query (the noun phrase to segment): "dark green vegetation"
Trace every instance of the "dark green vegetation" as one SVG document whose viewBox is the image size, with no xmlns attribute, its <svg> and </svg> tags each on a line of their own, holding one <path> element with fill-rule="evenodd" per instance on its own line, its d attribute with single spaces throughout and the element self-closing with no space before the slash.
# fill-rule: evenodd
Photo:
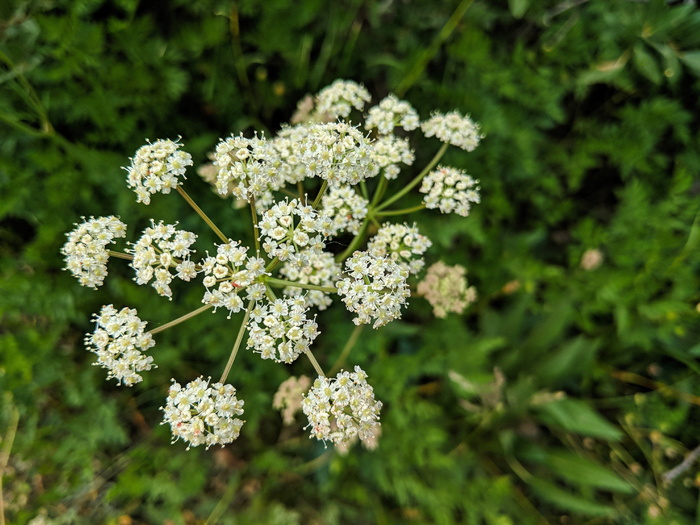
<svg viewBox="0 0 700 525">
<path fill-rule="evenodd" d="M 11 0 L 0 2 L 0 430 L 2 440 L 4 514 L 9 523 L 24 523 L 42 514 L 48 523 L 489 523 L 603 523 L 695 523 L 699 518 L 697 465 L 668 482 L 663 476 L 699 443 L 700 227 L 700 11 L 690 2 L 606 0 L 585 2 L 549 1 L 259 1 Z M 427 260 L 465 265 L 481 297 L 464 315 L 435 320 L 427 303 L 415 297 L 403 319 L 377 331 L 366 328 L 349 361 L 363 366 L 383 403 L 381 445 L 374 453 L 357 447 L 344 457 L 309 439 L 301 427 L 285 428 L 271 405 L 274 390 L 290 374 L 313 374 L 306 359 L 286 368 L 244 351 L 229 377 L 247 404 L 241 439 L 224 449 L 186 451 L 181 443 L 170 446 L 168 429 L 158 425 L 169 379 L 220 373 L 240 321 L 206 314 L 161 335 L 156 346 L 158 367 L 133 389 L 114 386 L 81 342 L 101 304 L 130 305 L 153 327 L 199 306 L 200 288 L 180 286 L 172 303 L 135 284 L 124 261 L 112 261 L 104 288 L 82 289 L 63 267 L 59 249 L 79 216 L 119 214 L 130 226 L 129 241 L 153 216 L 213 238 L 177 195 L 157 195 L 150 207 L 137 205 L 120 168 L 146 138 L 181 138 L 199 165 L 220 136 L 255 129 L 275 132 L 305 94 L 315 92 L 338 77 L 362 81 L 378 100 L 391 90 L 408 99 L 425 118 L 432 109 L 459 109 L 481 122 L 486 138 L 473 154 L 450 151 L 445 162 L 464 167 L 482 182 L 482 202 L 468 219 L 423 212 L 418 221 L 435 242 Z M 184 186 L 232 238 L 248 230 L 248 215 L 233 211 L 192 173 Z M 326 367 L 334 361 L 353 328 L 342 308 L 321 315 L 316 354 Z M 603 264 L 587 272 L 579 262 L 587 249 L 601 250 Z M 436 149 L 435 140 L 415 145 L 424 162 Z"/>
</svg>

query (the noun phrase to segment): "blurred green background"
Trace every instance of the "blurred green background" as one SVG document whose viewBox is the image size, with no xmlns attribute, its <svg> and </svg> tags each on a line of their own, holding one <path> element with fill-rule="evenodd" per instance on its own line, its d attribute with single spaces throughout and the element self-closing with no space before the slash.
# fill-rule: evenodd
<svg viewBox="0 0 700 525">
<path fill-rule="evenodd" d="M 700 266 L 700 12 L 693 1 L 384 0 L 286 1 L 3 0 L 0 4 L 0 419 L 3 513 L 7 524 L 35 524 L 361 524 L 698 523 L 698 464 L 667 474 L 699 445 Z M 467 219 L 425 212 L 416 219 L 435 242 L 426 260 L 466 265 L 480 298 L 464 315 L 437 320 L 423 299 L 414 298 L 403 318 L 377 331 L 366 328 L 347 362 L 364 367 L 383 406 L 381 446 L 371 453 L 357 446 L 345 456 L 308 439 L 301 420 L 287 428 L 271 405 L 275 389 L 290 374 L 313 374 L 307 360 L 285 367 L 242 352 L 229 378 L 247 404 L 241 439 L 228 447 L 185 451 L 183 443 L 172 444 L 160 410 L 171 376 L 186 382 L 201 374 L 216 376 L 224 365 L 239 323 L 222 313 L 202 316 L 157 336 L 157 368 L 132 390 L 114 385 L 82 346 L 83 333 L 93 330 L 89 317 L 104 304 L 133 307 L 154 327 L 199 306 L 199 287 L 178 286 L 172 303 L 135 284 L 124 261 L 111 261 L 106 285 L 96 291 L 83 288 L 62 268 L 61 244 L 80 216 L 118 215 L 129 224 L 131 242 L 151 217 L 179 223 L 213 242 L 200 221 L 176 195 L 156 196 L 151 207 L 137 205 L 120 168 L 146 139 L 180 137 L 199 165 L 221 136 L 255 129 L 273 133 L 290 117 L 298 100 L 338 78 L 362 81 L 378 101 L 392 90 L 411 102 L 424 119 L 434 109 L 470 113 L 487 137 L 474 153 L 450 151 L 445 159 L 481 180 L 482 202 Z M 230 236 L 243 235 L 249 224 L 192 173 L 184 186 Z M 325 367 L 334 362 L 353 328 L 345 311 L 322 312 L 315 353 Z M 418 167 L 437 149 L 435 140 L 418 142 Z M 596 268 L 581 263 L 589 249 L 603 256 Z"/>
</svg>

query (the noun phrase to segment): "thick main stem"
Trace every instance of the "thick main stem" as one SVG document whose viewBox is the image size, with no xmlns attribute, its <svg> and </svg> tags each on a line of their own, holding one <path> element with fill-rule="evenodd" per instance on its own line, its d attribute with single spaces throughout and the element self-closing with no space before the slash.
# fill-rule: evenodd
<svg viewBox="0 0 700 525">
<path fill-rule="evenodd" d="M 246 328 L 249 316 L 254 304 L 254 301 L 250 301 L 245 313 L 244 317 L 235 342 L 230 355 L 224 371 L 219 382 L 224 383 L 235 360 L 237 353 L 242 341 Z"/>
<path fill-rule="evenodd" d="M 153 329 L 148 332 L 152 335 L 154 335 L 165 330 L 190 319 L 211 308 L 212 308 L 212 305 L 205 305 L 191 312 L 171 321 Z"/>
<path fill-rule="evenodd" d="M 112 250 L 107 250 L 109 256 L 112 257 L 119 258 L 127 260 L 132 260 L 134 259 L 133 255 L 122 252 L 120 252 Z"/>
<path fill-rule="evenodd" d="M 194 201 L 185 191 L 179 184 L 176 188 L 178 192 L 194 210 L 205 222 L 225 244 L 229 242 L 229 240 L 213 222 Z"/>
</svg>

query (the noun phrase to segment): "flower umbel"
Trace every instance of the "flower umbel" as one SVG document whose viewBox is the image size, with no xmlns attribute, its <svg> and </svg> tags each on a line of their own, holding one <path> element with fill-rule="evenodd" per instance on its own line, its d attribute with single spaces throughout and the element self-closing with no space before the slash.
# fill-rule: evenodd
<svg viewBox="0 0 700 525">
<path fill-rule="evenodd" d="M 379 416 L 382 403 L 375 400 L 373 389 L 367 382 L 367 375 L 359 366 L 355 366 L 354 372 L 341 371 L 335 378 L 329 379 L 320 375 L 315 381 L 313 386 L 302 402 L 302 410 L 307 417 L 311 428 L 311 437 L 324 441 L 328 440 L 337 445 L 344 445 L 357 436 L 362 442 L 373 440 L 377 429 L 380 425 Z"/>
<path fill-rule="evenodd" d="M 178 150 L 183 144 L 167 139 L 158 141 L 143 146 L 137 151 L 130 166 L 125 168 L 128 173 L 127 183 L 136 193 L 138 203 L 150 204 L 150 195 L 158 192 L 167 194 L 181 183 L 179 177 L 184 178 L 186 167 L 193 164 L 191 154 Z"/>
<path fill-rule="evenodd" d="M 237 399 L 236 390 L 232 385 L 219 382 L 209 385 L 211 378 L 205 379 L 201 376 L 183 387 L 173 379 L 168 394 L 166 406 L 160 408 L 165 412 L 162 424 L 170 424 L 174 442 L 181 439 L 188 444 L 187 448 L 204 444 L 208 447 L 217 444 L 224 445 L 237 439 L 244 421 L 236 417 L 243 414 L 244 401 Z"/>
<path fill-rule="evenodd" d="M 480 202 L 478 182 L 461 170 L 449 167 L 438 166 L 436 170 L 429 173 L 423 180 L 419 191 L 426 194 L 423 199 L 426 207 L 431 209 L 439 208 L 442 213 L 455 213 L 465 217 L 469 215 L 472 204 Z"/>
<path fill-rule="evenodd" d="M 68 240 L 62 247 L 61 252 L 65 257 L 66 267 L 79 281 L 81 285 L 94 288 L 102 285 L 107 274 L 107 263 L 109 256 L 106 246 L 112 243 L 114 239 L 124 237 L 126 233 L 126 225 L 114 216 L 93 218 L 92 216 L 67 234 Z"/>
<path fill-rule="evenodd" d="M 337 290 L 348 310 L 357 314 L 353 321 L 356 325 L 370 323 L 374 320 L 373 328 L 378 328 L 401 316 L 401 308 L 411 293 L 406 281 L 409 272 L 387 257 L 377 257 L 365 252 L 356 251 L 346 262 L 347 276 L 337 282 Z"/>
<path fill-rule="evenodd" d="M 102 306 L 100 313 L 93 316 L 98 326 L 92 334 L 86 334 L 85 341 L 88 350 L 98 355 L 98 361 L 94 364 L 108 369 L 108 378 L 115 378 L 121 384 L 130 386 L 143 380 L 138 373 L 155 367 L 152 356 L 146 356 L 142 353 L 155 345 L 153 338 L 148 332 L 144 332 L 146 325 L 137 315 L 137 310 L 126 307 L 118 311 L 111 305 Z"/>
<path fill-rule="evenodd" d="M 426 137 L 430 137 L 434 136 L 441 141 L 455 146 L 470 152 L 474 150 L 478 145 L 482 137 L 480 133 L 478 124 L 474 123 L 469 116 L 462 116 L 458 112 L 455 111 L 444 114 L 435 112 L 431 118 L 421 124 L 421 128 Z"/>
<path fill-rule="evenodd" d="M 422 295 L 433 306 L 433 312 L 436 317 L 443 318 L 450 312 L 461 314 L 467 306 L 476 300 L 476 290 L 474 286 L 468 287 L 465 268 L 459 265 L 449 266 L 440 261 L 429 267 L 425 277 L 417 286 L 418 295 Z"/>
</svg>

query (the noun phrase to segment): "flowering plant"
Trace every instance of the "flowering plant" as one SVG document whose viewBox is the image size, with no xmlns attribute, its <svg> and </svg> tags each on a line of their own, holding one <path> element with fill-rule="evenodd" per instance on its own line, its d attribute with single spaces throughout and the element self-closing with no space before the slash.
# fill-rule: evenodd
<svg viewBox="0 0 700 525">
<path fill-rule="evenodd" d="M 193 246 L 198 235 L 154 219 L 135 242 L 118 252 L 107 247 L 126 235 L 127 225 L 114 216 L 87 219 L 70 233 L 62 249 L 67 269 L 85 286 L 96 288 L 103 284 L 109 256 L 130 260 L 136 284 L 152 286 L 158 294 L 173 300 L 172 281 L 201 279 L 203 306 L 149 332 L 134 308 L 106 306 L 95 316 L 96 330 L 86 336 L 86 346 L 99 357 L 96 364 L 108 369 L 108 376 L 129 387 L 142 380 L 141 374 L 156 366 L 157 356 L 144 354 L 155 346 L 154 335 L 208 310 L 226 310 L 228 318 L 239 313 L 244 318 L 219 382 L 200 376 L 183 387 L 173 378 L 166 403 L 163 424 L 170 424 L 173 440 L 182 439 L 189 446 L 225 444 L 237 439 L 241 429 L 244 402 L 236 397 L 236 389 L 226 382 L 237 353 L 247 334 L 247 347 L 265 359 L 290 364 L 303 354 L 310 360 L 318 376 L 314 382 L 300 379 L 292 389 L 286 381 L 275 402 L 289 423 L 298 408 L 309 418 L 310 436 L 343 447 L 357 440 L 373 447 L 379 434 L 381 401 L 376 401 L 366 373 L 358 366 L 328 378 L 310 348 L 319 334 L 315 311 L 330 308 L 336 295 L 352 315 L 357 330 L 367 323 L 376 329 L 400 317 L 411 293 L 411 279 L 417 279 L 425 265 L 423 257 L 432 242 L 413 224 L 385 222 L 389 218 L 430 208 L 467 217 L 471 206 L 480 201 L 478 182 L 461 170 L 437 164 L 450 144 L 471 152 L 481 140 L 478 124 L 456 112 L 434 114 L 423 123 L 409 103 L 391 95 L 367 111 L 363 130 L 346 119 L 354 112 L 362 112 L 372 97 L 362 85 L 340 79 L 300 105 L 290 125 L 284 126 L 275 137 L 237 135 L 221 140 L 212 154 L 213 163 L 199 170 L 222 197 L 235 199 L 251 209 L 253 247 L 225 235 L 182 188 L 187 168 L 194 163 L 179 141 L 159 140 L 139 148 L 127 169 L 127 182 L 140 203 L 148 205 L 155 194 L 177 191 L 222 241 L 198 260 Z M 416 289 L 435 307 L 436 316 L 459 311 L 476 298 L 474 289 L 467 286 L 463 267 L 450 268 L 440 263 Z M 415 156 L 406 133 L 417 129 L 444 142 L 432 159 L 412 180 L 403 180 L 402 170 L 413 165 Z M 420 184 L 418 191 L 424 195 L 421 205 L 405 208 L 390 207 Z M 303 398 L 283 399 L 310 388 Z M 393 179 L 400 188 L 387 197 Z"/>
</svg>

